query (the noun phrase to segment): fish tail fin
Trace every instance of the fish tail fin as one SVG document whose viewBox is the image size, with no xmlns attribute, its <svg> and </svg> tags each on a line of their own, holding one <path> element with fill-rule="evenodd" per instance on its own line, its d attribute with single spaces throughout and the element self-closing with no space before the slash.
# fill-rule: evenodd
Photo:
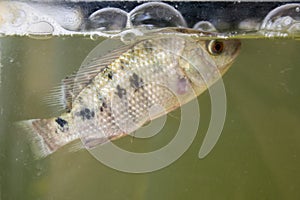
<svg viewBox="0 0 300 200">
<path fill-rule="evenodd" d="M 17 122 L 17 126 L 21 128 L 26 131 L 31 145 L 32 150 L 36 159 L 43 158 L 51 154 L 61 147 L 74 140 L 74 138 L 70 137 L 70 133 L 69 128 L 67 122 L 61 118 L 52 118 L 48 119 L 36 119 L 21 121 Z"/>
</svg>

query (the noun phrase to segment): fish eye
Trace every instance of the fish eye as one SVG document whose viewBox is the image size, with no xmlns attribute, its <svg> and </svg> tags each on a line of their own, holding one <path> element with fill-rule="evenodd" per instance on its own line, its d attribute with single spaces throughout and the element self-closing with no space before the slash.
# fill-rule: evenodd
<svg viewBox="0 0 300 200">
<path fill-rule="evenodd" d="M 213 40 L 209 42 L 207 47 L 210 54 L 213 55 L 219 55 L 223 52 L 224 48 L 224 43 L 221 41 L 215 40 Z"/>
</svg>

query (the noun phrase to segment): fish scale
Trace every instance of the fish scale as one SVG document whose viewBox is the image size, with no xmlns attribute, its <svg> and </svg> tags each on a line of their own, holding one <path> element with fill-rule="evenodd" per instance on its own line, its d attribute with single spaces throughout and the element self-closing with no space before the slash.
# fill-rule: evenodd
<svg viewBox="0 0 300 200">
<path fill-rule="evenodd" d="M 54 152 L 61 147 L 80 138 L 84 147 L 91 148 L 133 132 L 150 120 L 161 116 L 173 110 L 195 98 L 221 77 L 216 74 L 222 74 L 226 71 L 237 55 L 241 43 L 237 40 L 218 40 L 218 45 L 223 44 L 220 53 L 214 47 L 215 40 L 203 40 L 186 36 L 168 36 L 154 35 L 150 38 L 138 40 L 133 44 L 123 46 L 99 58 L 93 58 L 75 74 L 65 79 L 63 87 L 67 111 L 58 117 L 25 121 L 35 138 L 34 144 L 38 147 L 35 153 L 41 158 Z M 164 109 L 156 109 L 156 105 Z M 153 107 L 155 112 L 149 112 Z"/>
</svg>

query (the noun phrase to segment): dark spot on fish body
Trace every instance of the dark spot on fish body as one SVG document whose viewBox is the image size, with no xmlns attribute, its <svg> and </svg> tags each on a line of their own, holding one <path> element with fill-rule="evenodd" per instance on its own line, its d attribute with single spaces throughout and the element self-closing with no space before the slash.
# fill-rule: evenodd
<svg viewBox="0 0 300 200">
<path fill-rule="evenodd" d="M 63 119 L 58 117 L 55 121 L 57 121 L 55 122 L 61 126 L 59 127 L 63 127 L 62 128 L 69 123 L 66 123 L 68 122 Z"/>
<path fill-rule="evenodd" d="M 101 73 L 105 76 L 110 80 L 112 80 L 113 76 L 113 73 L 110 67 L 108 66 L 105 67 L 100 70 L 100 74 Z"/>
<path fill-rule="evenodd" d="M 109 71 L 107 75 L 108 79 L 112 80 L 113 76 L 113 74 L 110 70 L 110 73 Z"/>
<path fill-rule="evenodd" d="M 107 109 L 107 106 L 105 102 L 102 102 L 102 105 L 100 107 L 100 111 L 103 112 L 106 107 Z"/>
<path fill-rule="evenodd" d="M 55 122 L 60 126 L 58 128 L 63 132 L 68 131 L 69 127 L 68 126 L 68 122 L 65 120 L 59 117 L 56 119 L 55 118 Z M 55 132 L 56 133 L 58 134 L 58 132 L 56 129 Z"/>
<path fill-rule="evenodd" d="M 177 87 L 177 93 L 180 94 L 185 94 L 188 90 L 188 80 L 184 77 L 180 77 L 182 78 L 178 78 Z"/>
<path fill-rule="evenodd" d="M 91 117 L 94 117 L 95 116 L 95 112 L 93 110 L 91 113 Z"/>
<path fill-rule="evenodd" d="M 127 52 L 127 54 L 132 54 L 134 51 L 134 49 L 129 49 Z"/>
<path fill-rule="evenodd" d="M 130 84 L 130 86 L 134 88 L 134 89 L 138 89 L 143 87 L 143 79 L 139 77 L 136 73 L 132 73 L 134 74 L 129 78 Z"/>
<path fill-rule="evenodd" d="M 101 68 L 99 72 L 102 73 L 106 71 L 107 71 L 108 67 L 109 66 L 104 66 L 106 67 Z"/>
<path fill-rule="evenodd" d="M 81 98 L 83 97 L 79 96 L 78 99 L 79 104 L 82 104 L 83 99 Z"/>
<path fill-rule="evenodd" d="M 85 119 L 89 120 L 93 118 L 94 118 L 95 114 L 95 112 L 90 110 L 91 109 L 86 108 L 84 109 L 83 109 L 78 113 L 75 115 L 80 116 L 81 116 L 82 120 L 87 120 Z"/>
<path fill-rule="evenodd" d="M 80 116 L 83 118 L 81 119 L 85 119 L 85 114 L 84 110 L 82 110 L 79 112 L 79 116 Z"/>
<path fill-rule="evenodd" d="M 119 98 L 124 98 L 122 97 L 126 95 L 126 90 L 123 88 L 119 86 L 121 85 L 117 85 L 117 89 L 116 87 L 117 91 L 116 94 L 117 94 Z"/>
<path fill-rule="evenodd" d="M 121 70 L 124 70 L 125 67 L 124 67 L 126 64 L 124 60 L 122 58 L 120 61 L 120 66 Z"/>
</svg>

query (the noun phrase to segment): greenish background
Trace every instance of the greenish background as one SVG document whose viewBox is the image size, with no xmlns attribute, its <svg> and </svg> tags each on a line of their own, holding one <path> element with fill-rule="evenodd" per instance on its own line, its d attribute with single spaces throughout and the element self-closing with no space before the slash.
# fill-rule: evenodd
<svg viewBox="0 0 300 200">
<path fill-rule="evenodd" d="M 50 117 L 59 113 L 58 107 L 48 107 L 43 103 L 43 99 L 53 87 L 59 84 L 62 78 L 76 70 L 86 56 L 99 42 L 84 38 L 56 38 L 41 40 L 22 37 L 0 38 L 1 56 L 0 114 L 0 200 L 16 199 L 29 200 L 38 199 L 42 200 L 93 199 L 247 199 L 300 199 L 300 193 L 300 91 L 299 87 L 300 83 L 300 42 L 292 39 L 252 39 L 242 41 L 242 51 L 236 62 L 224 77 L 227 97 L 227 117 L 221 137 L 211 153 L 203 159 L 198 159 L 198 153 L 209 124 L 210 112 L 210 100 L 207 92 L 199 97 L 201 116 L 200 127 L 196 138 L 191 146 L 180 159 L 162 170 L 144 174 L 127 174 L 107 167 L 96 160 L 86 150 L 70 153 L 66 147 L 43 160 L 34 160 L 25 133 L 14 128 L 12 122 L 25 119 Z M 179 124 L 180 111 L 174 111 L 168 118 L 166 126 L 160 134 L 148 140 L 123 138 L 115 143 L 134 152 L 146 151 L 163 146 L 171 140 Z"/>
</svg>

